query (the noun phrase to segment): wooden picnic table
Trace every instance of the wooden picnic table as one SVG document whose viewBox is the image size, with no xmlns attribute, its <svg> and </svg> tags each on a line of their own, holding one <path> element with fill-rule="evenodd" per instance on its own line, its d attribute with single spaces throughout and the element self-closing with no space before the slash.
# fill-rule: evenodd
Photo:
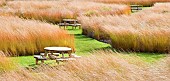
<svg viewBox="0 0 170 81">
<path fill-rule="evenodd" d="M 78 56 L 74 54 L 72 54 L 72 49 L 68 47 L 46 47 L 44 48 L 45 52 L 46 53 L 40 53 L 40 55 L 34 55 L 34 57 L 36 60 L 36 64 L 38 64 L 39 59 L 43 64 L 44 62 L 44 60 L 49 60 L 47 59 L 52 60 L 56 60 L 56 61 L 59 65 L 59 61 L 62 61 L 75 60 L 75 58 L 79 58 L 82 56 Z M 68 54 L 70 56 L 68 57 L 64 57 L 64 54 Z M 62 57 L 59 57 L 59 54 L 62 54 Z"/>
<path fill-rule="evenodd" d="M 45 52 L 45 54 L 46 56 L 49 51 L 53 56 L 53 54 L 55 51 L 60 53 L 61 55 L 62 53 L 62 58 L 66 58 L 64 57 L 64 53 L 70 54 L 69 55 L 69 57 L 71 57 L 71 53 L 72 49 L 68 47 L 46 47 L 44 48 Z"/>
<path fill-rule="evenodd" d="M 131 7 L 131 12 L 136 12 L 143 9 L 141 8 L 144 6 L 140 5 L 130 5 Z"/>
<path fill-rule="evenodd" d="M 73 29 L 75 28 L 75 30 L 78 25 L 80 30 L 81 23 L 80 25 L 78 22 L 78 20 L 74 19 L 63 19 L 63 23 L 59 23 L 59 27 L 61 28 L 61 26 L 65 26 L 64 27 L 65 30 L 67 26 L 72 26 L 72 30 Z"/>
</svg>

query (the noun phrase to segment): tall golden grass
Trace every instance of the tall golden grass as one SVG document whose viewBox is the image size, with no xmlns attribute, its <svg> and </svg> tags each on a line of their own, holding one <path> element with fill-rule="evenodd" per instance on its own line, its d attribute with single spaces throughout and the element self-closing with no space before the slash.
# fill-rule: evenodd
<svg viewBox="0 0 170 81">
<path fill-rule="evenodd" d="M 148 9 L 146 9 L 142 12 L 140 13 L 147 13 L 147 14 L 151 13 L 164 14 L 169 13 L 170 11 L 169 7 L 170 9 L 170 4 L 169 6 L 170 2 L 168 3 L 157 3 L 153 5 L 155 6 Z"/>
<path fill-rule="evenodd" d="M 149 65 L 145 63 L 136 56 L 125 56 L 121 54 L 117 53 L 114 53 L 110 51 L 98 51 L 93 53 L 92 54 L 92 55 L 88 57 L 84 57 L 75 61 L 69 62 L 63 65 L 55 66 L 57 67 L 44 66 L 40 66 L 36 69 L 32 70 L 20 69 L 16 71 L 7 72 L 0 75 L 0 79 L 3 81 L 7 81 L 14 80 L 18 81 L 22 80 L 27 81 L 33 80 L 34 81 L 68 81 L 66 80 L 73 81 L 109 81 L 130 81 L 134 80 L 134 81 L 138 80 L 143 81 L 168 81 L 170 78 L 170 68 L 169 66 L 170 62 L 169 57 L 164 60 L 163 60 L 155 65 Z"/>
<path fill-rule="evenodd" d="M 0 6 L 4 6 L 6 4 L 6 0 L 1 0 L 0 2 Z"/>
<path fill-rule="evenodd" d="M 4 54 L 1 50 L 0 53 L 0 73 L 3 73 L 9 71 L 15 70 L 17 66 L 15 62 L 5 56 L 7 54 Z"/>
<path fill-rule="evenodd" d="M 130 16 L 124 16 L 126 15 L 118 16 L 109 16 L 91 17 L 92 18 L 86 17 L 80 17 L 79 19 L 82 24 L 83 30 L 83 34 L 94 38 L 100 40 L 111 40 L 112 42 L 111 44 L 113 48 L 115 48 L 121 50 L 132 51 L 151 52 L 161 52 L 159 53 L 169 52 L 170 50 L 170 36 L 169 38 L 170 33 L 169 29 L 170 25 L 170 8 L 169 3 L 163 4 L 156 4 L 154 7 L 138 13 L 133 14 Z"/>
<path fill-rule="evenodd" d="M 90 16 L 103 14 L 101 15 L 112 15 L 119 14 L 117 15 L 124 14 L 130 14 L 130 7 L 125 5 L 111 4 L 113 5 L 108 4 L 98 3 L 86 1 L 81 1 L 71 0 L 73 1 L 65 0 L 60 0 L 58 1 L 8 1 L 6 6 L 5 8 L 1 8 L 2 13 L 4 14 L 17 15 L 17 16 L 26 18 L 33 19 L 41 20 L 55 23 L 59 22 L 64 18 L 76 18 L 81 15 Z"/>
<path fill-rule="evenodd" d="M 129 5 L 129 4 L 140 4 L 140 5 L 144 5 L 144 6 L 150 6 L 158 2 L 170 2 L 170 0 L 92 0 L 92 1 L 95 1 L 95 2 L 102 2 L 102 3 L 118 3 L 118 4 L 128 4 Z M 90 0 L 91 1 L 91 0 Z"/>
<path fill-rule="evenodd" d="M 17 17 L 14 17 L 0 16 L 0 51 L 1 49 L 4 53 L 8 53 L 13 56 L 18 55 L 31 55 L 36 53 L 43 52 L 43 48 L 47 46 L 67 46 L 73 48 L 74 51 L 74 36 L 70 35 L 65 31 L 56 26 L 49 24 L 33 20 L 27 20 L 21 19 Z"/>
</svg>

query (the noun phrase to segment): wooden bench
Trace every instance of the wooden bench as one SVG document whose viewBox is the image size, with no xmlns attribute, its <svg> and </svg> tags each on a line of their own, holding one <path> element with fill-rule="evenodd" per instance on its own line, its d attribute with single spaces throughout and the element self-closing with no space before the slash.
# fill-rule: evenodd
<svg viewBox="0 0 170 81">
<path fill-rule="evenodd" d="M 59 61 L 60 62 L 72 61 L 76 60 L 76 59 L 81 57 L 82 56 L 77 56 L 77 55 L 73 53 L 72 55 L 71 53 L 71 58 L 67 57 L 68 58 L 57 58 L 56 61 L 59 65 Z"/>
<path fill-rule="evenodd" d="M 40 55 L 34 55 L 34 57 L 36 60 L 36 65 L 38 65 L 38 62 L 40 59 L 41 63 L 44 63 L 44 60 L 47 60 L 47 58 Z"/>
<path fill-rule="evenodd" d="M 131 7 L 131 12 L 136 12 L 143 9 L 141 8 L 144 6 L 140 5 L 130 5 Z"/>
<path fill-rule="evenodd" d="M 63 19 L 61 23 L 58 24 L 60 28 L 63 27 L 64 27 L 65 30 L 67 26 L 72 26 L 72 29 L 76 29 L 76 27 L 79 27 L 79 30 L 81 28 L 81 24 L 78 23 L 78 20 L 74 19 Z"/>
<path fill-rule="evenodd" d="M 60 62 L 73 61 L 77 59 L 74 58 L 57 58 L 56 61 L 59 65 L 59 61 Z"/>
<path fill-rule="evenodd" d="M 80 58 L 82 56 L 78 56 L 75 54 L 71 54 L 71 57 L 74 58 Z"/>
<path fill-rule="evenodd" d="M 51 54 L 52 53 L 47 53 L 47 55 L 44 54 L 46 53 L 40 53 L 40 55 L 34 55 L 34 57 L 36 61 L 36 65 L 38 65 L 38 61 L 41 61 L 41 63 L 44 63 L 44 60 L 56 60 L 56 59 L 59 55 L 59 53 L 55 53 Z M 48 55 L 49 58 L 47 58 Z"/>
</svg>

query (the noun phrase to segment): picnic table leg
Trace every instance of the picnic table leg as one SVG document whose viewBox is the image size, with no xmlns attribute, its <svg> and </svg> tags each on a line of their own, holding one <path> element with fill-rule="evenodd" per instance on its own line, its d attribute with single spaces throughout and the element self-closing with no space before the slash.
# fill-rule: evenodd
<svg viewBox="0 0 170 81">
<path fill-rule="evenodd" d="M 38 65 L 38 59 L 36 57 L 36 65 Z"/>
<path fill-rule="evenodd" d="M 59 64 L 59 62 L 60 61 L 56 60 L 56 63 Z"/>
<path fill-rule="evenodd" d="M 62 53 L 62 58 L 64 58 L 64 53 L 62 51 L 61 55 Z"/>
<path fill-rule="evenodd" d="M 69 57 L 69 58 L 73 57 L 71 55 L 71 51 L 68 51 Z"/>
<path fill-rule="evenodd" d="M 52 56 L 53 55 L 53 51 L 51 51 Z"/>
<path fill-rule="evenodd" d="M 64 31 L 66 28 L 66 22 L 64 20 Z"/>
<path fill-rule="evenodd" d="M 74 28 L 74 26 L 72 26 L 72 31 Z"/>
<path fill-rule="evenodd" d="M 81 29 L 81 26 L 79 26 L 79 29 Z"/>
<path fill-rule="evenodd" d="M 44 60 L 41 60 L 42 65 L 44 62 Z"/>
<path fill-rule="evenodd" d="M 76 26 L 74 26 L 74 29 L 76 29 Z"/>
<path fill-rule="evenodd" d="M 76 28 L 76 20 L 74 20 L 74 25 L 73 26 L 75 30 Z"/>
<path fill-rule="evenodd" d="M 48 50 L 45 50 L 45 52 L 44 56 L 41 57 L 44 57 L 48 56 Z"/>
</svg>

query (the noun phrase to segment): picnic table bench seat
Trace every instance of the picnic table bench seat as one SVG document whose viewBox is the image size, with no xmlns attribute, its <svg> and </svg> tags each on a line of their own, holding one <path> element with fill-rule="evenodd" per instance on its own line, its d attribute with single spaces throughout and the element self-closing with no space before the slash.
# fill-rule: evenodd
<svg viewBox="0 0 170 81">
<path fill-rule="evenodd" d="M 48 59 L 53 60 L 54 60 L 58 57 L 56 56 L 59 56 L 59 53 L 53 53 L 53 56 L 51 53 L 47 53 L 47 55 L 44 54 L 46 53 L 40 53 L 40 55 L 34 55 L 34 57 L 36 60 L 36 64 L 38 64 L 38 61 L 41 61 L 41 63 L 44 63 L 44 60 L 50 60 Z M 48 55 L 49 58 L 45 57 Z"/>
<path fill-rule="evenodd" d="M 47 58 L 40 55 L 34 55 L 34 58 L 36 58 L 40 60 L 46 60 Z"/>
<path fill-rule="evenodd" d="M 80 26 L 82 25 L 77 23 L 75 24 L 67 24 L 70 26 Z"/>
<path fill-rule="evenodd" d="M 68 26 L 70 24 L 68 23 L 59 23 L 59 26 Z"/>
<path fill-rule="evenodd" d="M 44 63 L 44 60 L 56 60 L 56 61 L 59 65 L 59 62 L 63 62 L 71 60 L 76 60 L 76 58 L 80 58 L 82 56 L 77 56 L 77 55 L 73 53 L 72 55 L 71 53 L 71 57 L 67 57 L 61 58 L 63 57 L 59 58 L 58 57 L 60 53 L 56 53 L 50 54 L 52 53 L 47 53 L 47 54 L 49 58 L 48 59 L 45 55 L 45 53 L 40 53 L 40 55 L 34 55 L 34 57 L 36 60 L 36 64 L 38 64 L 38 61 L 41 61 L 41 63 Z"/>
<path fill-rule="evenodd" d="M 71 57 L 75 58 L 79 58 L 82 57 L 75 54 L 71 54 Z"/>
<path fill-rule="evenodd" d="M 56 61 L 59 65 L 60 60 L 61 62 L 68 61 L 72 61 L 77 59 L 74 58 L 57 58 Z"/>
<path fill-rule="evenodd" d="M 36 65 L 37 65 L 39 60 L 42 62 L 40 63 L 44 63 L 44 60 L 47 60 L 47 58 L 40 55 L 34 55 L 34 57 L 36 60 Z"/>
<path fill-rule="evenodd" d="M 81 24 L 77 23 L 75 24 L 63 23 L 59 23 L 59 26 L 81 26 Z"/>
<path fill-rule="evenodd" d="M 53 55 L 59 56 L 60 53 L 53 53 Z M 46 56 L 45 53 L 40 53 L 41 56 Z M 52 53 L 47 53 L 47 55 L 50 55 Z"/>
</svg>

